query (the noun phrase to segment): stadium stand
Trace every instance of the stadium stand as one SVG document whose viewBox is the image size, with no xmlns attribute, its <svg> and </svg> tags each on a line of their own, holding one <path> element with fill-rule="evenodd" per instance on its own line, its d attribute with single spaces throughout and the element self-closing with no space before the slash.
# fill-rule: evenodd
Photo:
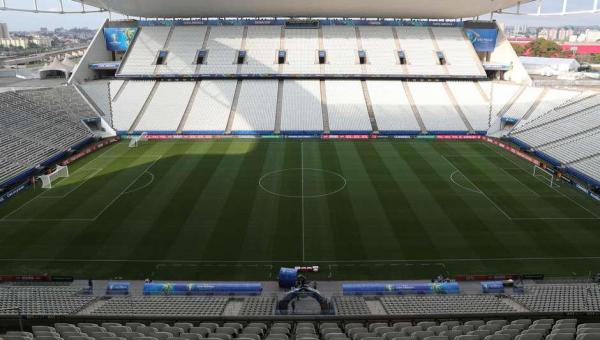
<svg viewBox="0 0 600 340">
<path fill-rule="evenodd" d="M 500 116 L 505 113 L 504 111 L 512 106 L 516 97 L 519 93 L 521 87 L 517 85 L 509 83 L 495 82 L 479 82 L 484 92 L 488 97 L 492 103 L 492 117 Z"/>
<path fill-rule="evenodd" d="M 538 148 L 542 146 L 561 141 L 573 136 L 581 134 L 595 129 L 600 126 L 600 118 L 596 113 L 597 107 L 600 106 L 600 96 L 593 96 L 576 102 L 559 107 L 551 111 L 535 120 L 529 122 L 513 132 L 512 136 L 518 139 L 532 148 Z"/>
<path fill-rule="evenodd" d="M 169 52 L 165 65 L 158 65 L 157 70 L 157 74 L 169 74 L 190 75 L 195 73 L 197 64 L 195 63 L 198 50 L 200 50 L 203 44 L 207 29 L 207 26 L 177 26 L 173 28 L 173 32 L 168 44 L 167 48 Z"/>
<path fill-rule="evenodd" d="M 352 296 L 340 296 L 338 297 L 334 297 L 332 300 L 335 311 L 337 315 L 367 315 L 371 314 L 369 309 L 364 298 L 360 297 Z"/>
<path fill-rule="evenodd" d="M 170 315 L 183 316 L 216 316 L 222 314 L 228 299 L 225 297 L 215 297 L 161 296 L 135 296 L 131 297 L 114 297 L 89 312 L 89 314 L 96 315 L 133 315 L 156 316 L 166 316 Z"/>
<path fill-rule="evenodd" d="M 417 134 L 421 132 L 420 126 L 415 116 L 401 81 L 367 81 L 369 92 L 374 113 L 380 133 L 398 133 Z"/>
<path fill-rule="evenodd" d="M 323 47 L 327 54 L 327 61 L 323 66 L 321 71 L 324 75 L 361 74 L 361 68 L 358 62 L 358 47 L 355 27 L 347 27 L 327 26 L 322 28 L 323 40 Z"/>
<path fill-rule="evenodd" d="M 406 56 L 407 60 L 407 70 L 409 74 L 415 74 L 435 76 L 445 76 L 444 67 L 439 62 L 436 55 L 436 50 L 430 29 L 426 27 L 397 27 L 398 36 L 400 45 Z"/>
<path fill-rule="evenodd" d="M 151 133 L 173 133 L 177 130 L 195 85 L 195 82 L 172 82 L 160 81 L 155 93 L 144 112 L 140 112 L 141 118 L 134 129 Z"/>
<path fill-rule="evenodd" d="M 238 66 L 236 62 L 238 51 L 242 49 L 242 44 L 244 31 L 244 27 L 238 26 L 216 26 L 210 28 L 209 39 L 206 45 L 207 53 L 207 57 L 206 64 L 200 67 L 200 74 L 236 74 Z"/>
<path fill-rule="evenodd" d="M 597 285 L 572 285 L 550 284 L 533 285 L 524 295 L 514 295 L 512 298 L 532 311 L 537 312 L 589 312 L 600 310 L 600 291 Z"/>
<path fill-rule="evenodd" d="M 434 77 L 485 78 L 485 72 L 462 28 L 452 27 L 394 27 L 338 26 L 325 25 L 317 29 L 286 28 L 279 25 L 222 26 L 190 25 L 169 27 L 159 26 L 143 26 L 134 42 L 131 50 L 117 74 L 121 77 L 140 77 L 165 76 L 174 77 L 196 75 L 213 76 L 250 75 L 324 75 L 333 76 L 362 75 L 381 76 L 408 75 L 418 77 Z M 157 58 L 161 50 L 167 53 L 163 64 L 157 66 Z M 206 60 L 201 66 L 197 64 L 200 49 L 206 54 Z M 279 51 L 285 51 L 285 63 L 280 66 L 278 61 Z M 241 50 L 246 53 L 242 65 L 238 65 L 238 54 Z M 326 55 L 324 63 L 320 65 L 318 51 L 324 51 Z M 405 54 L 406 66 L 400 62 L 399 51 Z M 360 62 L 359 51 L 364 52 L 364 65 Z M 445 65 L 441 65 L 438 52 L 445 58 Z"/>
<path fill-rule="evenodd" d="M 106 120 L 108 124 L 112 126 L 111 101 L 109 97 L 110 92 L 109 87 L 110 81 L 100 80 L 84 83 L 85 84 L 78 85 L 82 92 L 90 99 L 89 102 L 94 105 L 97 109 L 102 118 Z"/>
<path fill-rule="evenodd" d="M 542 152 L 560 161 L 565 164 L 576 162 L 597 155 L 600 151 L 597 146 L 600 145 L 600 129 L 596 129 L 582 134 L 558 143 L 551 144 L 548 146 L 539 148 L 538 151 Z"/>
<path fill-rule="evenodd" d="M 543 89 L 534 87 L 527 87 L 513 103 L 503 117 L 505 118 L 512 119 L 518 121 L 524 117 L 534 104 L 542 93 Z"/>
<path fill-rule="evenodd" d="M 238 82 L 234 80 L 205 80 L 200 83 L 199 88 L 192 100 L 190 111 L 182 130 L 187 133 L 222 133 L 226 130 L 227 124 L 231 111 L 236 88 Z"/>
<path fill-rule="evenodd" d="M 391 27 L 359 27 L 363 51 L 364 50 L 367 56 L 366 74 L 386 74 L 395 75 L 407 72 L 401 65 L 397 53 L 400 49 L 395 36 L 395 30 Z"/>
<path fill-rule="evenodd" d="M 73 314 L 83 308 L 96 298 L 92 296 L 85 296 L 81 295 L 81 289 L 68 287 L 4 287 L 0 289 L 0 314 L 16 315 L 17 311 L 13 309 L 19 307 L 21 315 L 38 316 L 53 316 Z"/>
<path fill-rule="evenodd" d="M 486 133 L 490 126 L 491 117 L 489 112 L 490 108 L 489 102 L 480 93 L 477 88 L 477 84 L 473 82 L 463 82 L 451 81 L 447 83 L 451 92 L 454 96 L 463 113 L 475 131 L 481 133 Z"/>
<path fill-rule="evenodd" d="M 439 48 L 443 52 L 447 63 L 446 67 L 450 75 L 460 75 L 483 76 L 485 72 L 473 47 L 466 37 L 464 31 L 459 28 L 449 28 L 433 27 L 431 30 Z"/>
<path fill-rule="evenodd" d="M 382 297 L 381 301 L 388 314 L 393 315 L 443 314 L 470 313 L 507 313 L 516 311 L 513 307 L 505 303 L 496 297 L 489 295 L 462 295 L 458 296 L 446 295 L 440 296 L 398 296 Z"/>
<path fill-rule="evenodd" d="M 540 97 L 539 105 L 532 111 L 528 117 L 524 117 L 524 119 L 519 123 L 517 127 L 522 126 L 525 122 L 532 121 L 536 119 L 542 115 L 563 104 L 574 97 L 578 95 L 578 92 L 572 91 L 561 90 L 553 89 L 548 89 L 541 99 Z"/>
<path fill-rule="evenodd" d="M 298 133 L 323 132 L 323 115 L 321 103 L 320 82 L 316 80 L 286 80 L 283 84 L 283 92 L 281 118 L 281 131 L 285 133 Z"/>
<path fill-rule="evenodd" d="M 0 161 L 3 165 L 0 169 L 0 184 L 25 171 L 36 167 L 49 160 L 62 154 L 94 137 L 93 133 L 81 122 L 81 118 L 93 115 L 98 116 L 87 106 L 82 106 L 85 101 L 81 98 L 70 98 L 69 94 L 79 96 L 74 89 L 66 89 L 59 88 L 50 90 L 32 90 L 0 93 L 0 146 Z"/>
<path fill-rule="evenodd" d="M 112 104 L 113 118 L 113 127 L 118 131 L 129 131 L 141 110 L 148 99 L 155 85 L 155 81 L 126 81 L 119 90 L 118 95 L 114 95 Z"/>
<path fill-rule="evenodd" d="M 284 75 L 301 74 L 320 74 L 320 66 L 318 63 L 317 51 L 319 50 L 319 31 L 315 29 L 286 29 L 285 32 L 284 47 L 287 53 L 286 58 L 286 62 L 283 66 L 282 72 Z"/>
<path fill-rule="evenodd" d="M 245 299 L 244 303 L 239 313 L 240 316 L 266 316 L 275 314 L 275 310 L 277 303 L 277 297 L 251 297 Z"/>
<path fill-rule="evenodd" d="M 372 131 L 371 123 L 369 117 L 362 88 L 360 82 L 356 81 L 347 81 L 333 80 L 325 82 L 326 88 L 329 126 L 331 131 L 339 133 L 350 132 L 364 132 L 368 133 Z"/>
<path fill-rule="evenodd" d="M 156 67 L 156 60 L 158 52 L 164 47 L 170 32 L 172 28 L 163 26 L 147 26 L 141 28 L 135 39 L 135 48 L 131 49 L 123 63 L 119 73 L 123 75 L 149 74 L 151 75 L 155 73 Z"/>
<path fill-rule="evenodd" d="M 467 128 L 451 102 L 442 83 L 409 82 L 408 86 L 414 99 L 414 103 L 418 110 L 427 130 L 431 133 L 454 133 L 467 132 Z"/>
<path fill-rule="evenodd" d="M 572 163 L 569 166 L 578 171 L 596 180 L 600 181 L 600 156 L 597 152 L 595 156 Z"/>
<path fill-rule="evenodd" d="M 239 98 L 234 112 L 233 123 L 231 129 L 232 133 L 245 134 L 252 134 L 269 133 L 273 131 L 275 126 L 275 119 L 277 103 L 278 81 L 274 80 L 247 80 L 242 82 Z"/>
<path fill-rule="evenodd" d="M 248 74 L 273 74 L 278 73 L 277 54 L 281 46 L 282 26 L 248 26 L 247 31 L 247 35 L 245 41 L 245 49 L 247 53 L 247 62 L 241 67 L 241 73 Z"/>
<path fill-rule="evenodd" d="M 479 319 L 432 321 L 373 321 L 367 322 L 356 320 L 296 321 L 285 320 L 269 322 L 246 321 L 237 319 L 228 321 L 162 322 L 105 322 L 101 323 L 81 322 L 76 324 L 64 323 L 56 323 L 52 326 L 33 325 L 30 332 L 18 331 L 9 331 L 1 337 L 6 340 L 98 340 L 103 339 L 152 340 L 179 339 L 197 340 L 201 338 L 230 340 L 234 338 L 260 340 L 293 339 L 339 340 L 390 340 L 394 339 L 403 340 L 524 340 L 596 340 L 600 337 L 599 324 L 592 322 L 580 322 L 576 319 L 509 319 L 498 318 L 486 321 Z"/>
</svg>

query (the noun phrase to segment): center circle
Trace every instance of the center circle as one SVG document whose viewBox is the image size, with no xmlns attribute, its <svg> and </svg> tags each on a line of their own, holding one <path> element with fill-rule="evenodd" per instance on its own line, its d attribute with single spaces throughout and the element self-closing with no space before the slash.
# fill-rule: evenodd
<svg viewBox="0 0 600 340">
<path fill-rule="evenodd" d="M 317 198 L 332 195 L 341 191 L 346 187 L 347 181 L 342 175 L 336 172 L 322 169 L 310 168 L 288 168 L 269 172 L 263 175 L 259 180 L 259 187 L 266 192 L 276 196 L 288 198 Z"/>
</svg>

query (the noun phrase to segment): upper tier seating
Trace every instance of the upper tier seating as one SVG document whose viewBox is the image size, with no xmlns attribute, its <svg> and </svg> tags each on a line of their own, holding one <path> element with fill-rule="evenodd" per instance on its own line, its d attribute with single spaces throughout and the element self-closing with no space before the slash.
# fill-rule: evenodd
<svg viewBox="0 0 600 340">
<path fill-rule="evenodd" d="M 240 26 L 214 26 L 210 28 L 210 32 L 206 48 L 208 52 L 205 64 L 200 66 L 200 74 L 233 74 L 237 73 L 238 66 L 236 63 L 238 52 L 242 46 L 243 32 L 244 28 Z"/>
<path fill-rule="evenodd" d="M 570 99 L 576 96 L 578 92 L 562 90 L 552 89 L 548 89 L 547 91 L 541 99 L 538 106 L 536 106 L 529 116 L 519 122 L 518 128 L 527 122 L 532 121 L 551 110 L 563 104 Z"/>
<path fill-rule="evenodd" d="M 600 182 L 600 156 L 597 151 L 594 157 L 589 158 L 570 164 L 570 167 Z M 598 144 L 595 144 L 596 151 L 598 150 Z"/>
<path fill-rule="evenodd" d="M 156 59 L 159 51 L 163 49 L 171 28 L 163 26 L 148 26 L 144 27 L 140 27 L 134 42 L 134 48 L 131 48 L 119 72 L 121 75 L 133 75 L 140 74 L 153 75 L 156 69 Z"/>
<path fill-rule="evenodd" d="M 431 29 L 435 38 L 440 51 L 443 51 L 446 62 L 446 67 L 449 74 L 460 74 L 478 76 L 485 73 L 480 63 L 477 55 L 472 45 L 466 37 L 464 31 L 460 28 L 451 28 L 433 27 Z"/>
<path fill-rule="evenodd" d="M 597 285 L 572 285 L 550 284 L 536 285 L 529 288 L 527 294 L 521 295 L 514 295 L 512 298 L 532 311 L 537 312 L 585 312 L 598 311 L 600 307 L 600 290 Z"/>
<path fill-rule="evenodd" d="M 149 76 L 206 75 L 227 77 L 238 74 L 247 75 L 327 75 L 331 76 L 362 75 L 390 76 L 399 75 L 430 76 L 485 77 L 485 72 L 462 28 L 450 27 L 437 28 L 419 27 L 324 26 L 318 29 L 295 29 L 269 25 L 231 26 L 145 26 L 141 28 L 119 72 L 119 76 Z M 164 65 L 156 65 L 159 50 L 168 52 Z M 203 49 L 207 56 L 202 65 L 197 65 L 197 52 Z M 247 51 L 244 63 L 238 66 L 238 53 L 242 50 Z M 323 65 L 319 63 L 318 53 L 321 49 L 326 52 L 326 59 Z M 366 64 L 360 65 L 359 50 L 366 52 Z M 278 55 L 281 50 L 286 52 L 285 62 L 279 65 Z M 437 55 L 438 50 L 443 53 L 447 65 L 441 65 Z M 406 66 L 400 63 L 399 51 L 406 55 Z"/>
<path fill-rule="evenodd" d="M 242 67 L 241 72 L 247 74 L 273 74 L 278 72 L 277 55 L 281 45 L 281 37 L 282 27 L 278 26 L 248 26 L 247 31 L 247 35 L 245 41 L 245 50 L 247 51 L 246 62 Z"/>
<path fill-rule="evenodd" d="M 5 181 L 52 158 L 93 137 L 92 133 L 81 121 L 81 117 L 97 116 L 74 89 L 60 89 L 49 90 L 34 90 L 0 93 L 0 164 L 0 183 Z M 71 95 L 80 97 L 78 98 L 67 98 Z M 49 100 L 45 103 L 40 100 L 45 99 Z M 49 97 L 54 94 L 54 99 Z"/>
<path fill-rule="evenodd" d="M 194 74 L 197 66 L 195 62 L 198 50 L 200 50 L 203 44 L 207 29 L 207 26 L 175 26 L 170 40 L 167 47 L 169 53 L 167 57 L 166 64 L 157 66 L 157 74 Z"/>
<path fill-rule="evenodd" d="M 106 120 L 108 124 L 112 124 L 112 118 L 110 105 L 111 101 L 109 97 L 109 86 L 110 82 L 105 80 L 94 81 L 88 82 L 84 84 L 78 85 L 81 89 L 93 103 L 98 109 L 100 114 L 102 118 Z"/>
<path fill-rule="evenodd" d="M 538 98 L 543 91 L 543 88 L 529 87 L 528 86 L 514 102 L 506 113 L 503 117 L 518 120 L 522 119 L 528 112 L 536 102 Z"/>
</svg>

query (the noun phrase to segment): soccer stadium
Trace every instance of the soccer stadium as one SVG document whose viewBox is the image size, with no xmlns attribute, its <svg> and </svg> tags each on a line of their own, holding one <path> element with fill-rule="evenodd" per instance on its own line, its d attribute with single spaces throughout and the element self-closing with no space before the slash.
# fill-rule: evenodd
<svg viewBox="0 0 600 340">
<path fill-rule="evenodd" d="M 84 12 L 111 12 L 76 65 L 54 60 L 41 73 L 69 77 L 66 85 L 0 90 L 0 340 L 600 340 L 600 93 L 586 88 L 536 87 L 504 33 L 502 23 L 482 16 L 528 5 L 540 13 L 544 1 L 490 0 L 371 0 L 285 1 L 263 0 L 78 0 Z M 3 9 L 42 13 L 36 0 L 31 10 L 11 8 L 2 0 Z M 589 13 L 599 13 L 597 0 Z M 565 0 L 562 15 L 569 15 Z"/>
</svg>

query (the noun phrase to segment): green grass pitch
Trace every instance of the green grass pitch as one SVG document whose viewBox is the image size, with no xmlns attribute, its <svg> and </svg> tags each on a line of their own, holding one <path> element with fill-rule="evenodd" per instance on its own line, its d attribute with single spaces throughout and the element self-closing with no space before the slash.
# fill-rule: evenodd
<svg viewBox="0 0 600 340">
<path fill-rule="evenodd" d="M 220 280 L 274 280 L 279 267 L 291 265 L 320 265 L 321 271 L 313 279 L 400 279 L 429 278 L 441 273 L 460 274 L 543 273 L 550 275 L 583 275 L 600 271 L 600 205 L 564 184 L 552 189 L 544 179 L 532 176 L 531 166 L 510 153 L 484 142 L 371 140 L 367 141 L 273 140 L 236 140 L 146 142 L 131 150 L 126 140 L 89 156 L 70 167 L 71 177 L 57 181 L 51 190 L 31 189 L 0 207 L 0 273 L 70 275 L 81 278 Z"/>
</svg>

